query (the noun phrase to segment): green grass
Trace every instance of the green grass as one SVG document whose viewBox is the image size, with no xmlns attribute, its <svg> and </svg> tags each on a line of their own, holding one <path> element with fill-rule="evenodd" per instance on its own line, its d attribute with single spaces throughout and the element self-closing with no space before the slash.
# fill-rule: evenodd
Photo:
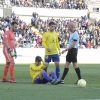
<svg viewBox="0 0 100 100">
<path fill-rule="evenodd" d="M 17 81 L 17 83 L 4 83 L 0 82 L 0 100 L 100 100 L 100 65 L 98 64 L 81 64 L 79 65 L 81 70 L 82 76 L 86 81 L 87 82 L 87 86 L 84 88 L 80 88 L 75 85 L 74 82 L 76 82 L 77 78 L 77 76 L 71 64 L 69 72 L 65 79 L 65 84 L 53 85 L 52 85 L 49 83 L 45 85 L 39 85 L 31 84 L 31 78 L 29 72 L 29 66 L 28 64 L 26 65 L 16 65 L 15 68 L 15 78 Z M 2 79 L 3 70 L 4 66 L 5 65 L 2 65 L 4 64 L 0 65 L 0 75 Z M 55 70 L 55 68 L 53 64 L 51 64 L 48 70 Z M 61 64 L 61 76 L 63 71 L 63 66 L 65 65 Z M 9 73 L 8 75 L 8 80 L 9 78 Z"/>
</svg>

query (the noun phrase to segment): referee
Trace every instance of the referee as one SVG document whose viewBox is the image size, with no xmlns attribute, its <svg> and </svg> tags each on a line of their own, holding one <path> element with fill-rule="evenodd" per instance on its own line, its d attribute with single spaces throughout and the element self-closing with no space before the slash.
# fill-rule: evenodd
<svg viewBox="0 0 100 100">
<path fill-rule="evenodd" d="M 78 77 L 78 80 L 76 81 L 76 85 L 79 79 L 81 79 L 81 74 L 79 66 L 78 68 L 77 59 L 78 46 L 79 42 L 79 37 L 78 33 L 75 29 L 75 23 L 72 22 L 68 24 L 68 30 L 70 35 L 69 40 L 69 44 L 68 48 L 67 48 L 61 52 L 62 54 L 66 52 L 67 50 L 68 52 L 66 56 L 66 62 L 62 77 L 61 78 L 61 79 L 56 81 L 55 84 L 59 84 L 60 83 L 64 84 L 64 79 L 66 76 L 69 70 L 69 66 L 72 61 L 73 65 L 73 66 L 75 70 Z"/>
</svg>

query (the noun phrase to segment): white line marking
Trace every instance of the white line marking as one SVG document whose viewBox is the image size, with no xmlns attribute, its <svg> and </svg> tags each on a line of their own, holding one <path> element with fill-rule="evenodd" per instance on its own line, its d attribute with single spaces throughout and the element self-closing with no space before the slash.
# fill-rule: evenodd
<svg viewBox="0 0 100 100">
<path fill-rule="evenodd" d="M 75 87 L 76 87 L 80 88 L 76 85 L 73 85 L 61 84 L 63 86 Z M 89 87 L 87 86 L 82 88 L 87 88 L 98 89 L 99 91 L 100 88 L 98 87 Z"/>
</svg>

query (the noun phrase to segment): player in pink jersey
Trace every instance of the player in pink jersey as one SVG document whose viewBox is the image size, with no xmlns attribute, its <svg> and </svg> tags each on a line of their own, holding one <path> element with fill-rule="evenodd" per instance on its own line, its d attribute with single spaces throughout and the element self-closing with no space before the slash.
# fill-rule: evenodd
<svg viewBox="0 0 100 100">
<path fill-rule="evenodd" d="M 11 26 L 10 30 L 9 30 L 4 33 L 3 40 L 3 53 L 5 57 L 6 61 L 6 64 L 4 69 L 4 73 L 2 78 L 2 82 L 7 82 L 16 83 L 16 82 L 14 78 L 14 68 L 15 62 L 14 61 L 14 57 L 17 57 L 15 47 L 15 36 L 14 32 L 16 32 L 18 25 L 18 23 L 17 22 L 13 22 L 12 21 Z M 9 69 L 10 73 L 10 81 L 6 79 L 6 77 Z"/>
</svg>

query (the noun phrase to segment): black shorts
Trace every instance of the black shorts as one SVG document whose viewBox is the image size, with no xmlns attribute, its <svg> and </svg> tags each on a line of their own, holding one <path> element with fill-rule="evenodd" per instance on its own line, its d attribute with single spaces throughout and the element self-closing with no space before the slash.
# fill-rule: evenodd
<svg viewBox="0 0 100 100">
<path fill-rule="evenodd" d="M 76 48 L 71 48 L 73 49 L 69 50 L 66 56 L 66 61 L 71 63 L 72 62 L 77 62 L 77 55 L 78 49 Z"/>
</svg>

